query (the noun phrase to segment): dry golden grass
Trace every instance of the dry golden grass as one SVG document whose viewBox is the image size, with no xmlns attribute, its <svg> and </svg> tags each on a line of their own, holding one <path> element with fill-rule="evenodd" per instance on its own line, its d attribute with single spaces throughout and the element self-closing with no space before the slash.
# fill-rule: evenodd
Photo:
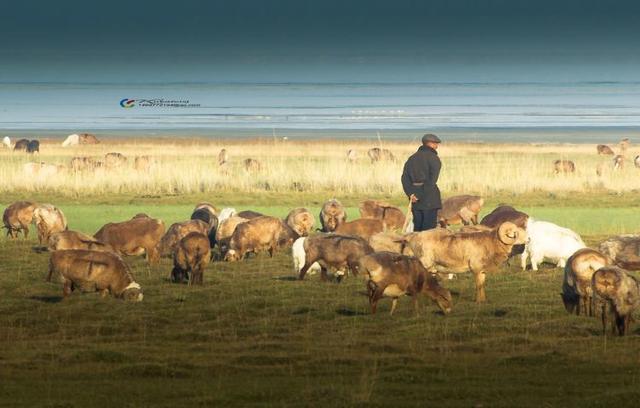
<svg viewBox="0 0 640 408">
<path fill-rule="evenodd" d="M 49 192 L 66 195 L 134 193 L 139 194 L 188 194 L 214 192 L 281 192 L 304 191 L 332 192 L 336 194 L 401 194 L 400 177 L 404 161 L 417 147 L 415 143 L 391 142 L 382 141 L 382 147 L 390 149 L 398 161 L 372 164 L 366 154 L 367 150 L 375 145 L 369 142 L 346 140 L 309 141 L 257 140 L 118 139 L 105 140 L 99 145 L 62 148 L 59 142 L 43 142 L 39 156 L 0 150 L 0 193 Z M 468 192 L 487 194 L 502 192 L 520 193 L 543 192 L 583 192 L 609 190 L 617 193 L 640 189 L 639 170 L 632 165 L 637 152 L 634 146 L 627 152 L 626 167 L 620 171 L 613 171 L 612 156 L 597 156 L 595 145 L 558 144 L 554 145 L 444 143 L 439 151 L 444 165 L 439 184 L 444 193 Z M 129 158 L 127 165 L 119 169 L 75 173 L 68 168 L 74 156 L 88 156 L 103 160 L 107 152 L 120 152 Z M 22 167 L 30 160 L 66 166 L 67 170 L 55 175 L 28 175 Z M 552 162 L 557 159 L 573 160 L 577 169 L 574 175 L 554 175 Z M 149 172 L 134 171 L 133 160 L 136 155 L 151 155 L 156 162 Z M 241 162 L 248 157 L 261 161 L 262 169 L 257 172 L 246 172 Z M 228 168 L 224 171 L 218 165 L 218 152 L 226 147 L 230 158 Z M 346 158 L 348 148 L 358 151 L 358 161 L 350 164 Z M 598 164 L 602 164 L 604 169 L 602 176 L 595 175 Z"/>
</svg>

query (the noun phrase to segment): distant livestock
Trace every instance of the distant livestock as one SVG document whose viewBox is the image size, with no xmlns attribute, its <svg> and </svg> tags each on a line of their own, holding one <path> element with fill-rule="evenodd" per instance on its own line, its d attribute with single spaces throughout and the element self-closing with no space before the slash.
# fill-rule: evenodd
<svg viewBox="0 0 640 408">
<path fill-rule="evenodd" d="M 333 232 L 341 224 L 347 221 L 347 215 L 344 207 L 341 202 L 336 199 L 330 199 L 324 203 L 320 212 L 320 222 L 322 227 L 320 230 L 323 232 Z"/>
<path fill-rule="evenodd" d="M 554 163 L 554 173 L 557 174 L 563 173 L 565 174 L 570 173 L 574 173 L 576 169 L 575 163 L 573 161 L 567 160 L 556 160 Z"/>
<path fill-rule="evenodd" d="M 115 152 L 110 152 L 105 155 L 105 164 L 106 168 L 111 169 L 117 168 L 127 163 L 127 159 L 123 154 Z"/>
<path fill-rule="evenodd" d="M 147 155 L 142 155 L 144 156 L 136 156 L 134 160 L 134 167 L 136 171 L 144 172 L 148 172 L 151 168 L 154 162 L 152 157 Z"/>
<path fill-rule="evenodd" d="M 79 144 L 79 135 L 77 134 L 72 134 L 68 136 L 67 137 L 62 143 L 62 147 L 64 147 L 75 146 Z"/>
<path fill-rule="evenodd" d="M 377 303 L 383 297 L 392 297 L 392 305 L 390 314 L 393 314 L 397 306 L 397 301 L 400 296 L 408 295 L 412 297 L 414 311 L 418 316 L 418 296 L 423 292 L 438 305 L 443 313 L 450 313 L 452 306 L 452 300 L 451 293 L 440 285 L 437 279 L 424 268 L 418 258 L 398 254 L 391 252 L 375 252 L 359 258 L 358 267 L 360 272 L 368 275 L 367 290 L 372 314 L 376 313 Z"/>
<path fill-rule="evenodd" d="M 458 273 L 471 272 L 475 275 L 476 291 L 476 302 L 482 302 L 486 301 L 485 288 L 486 273 L 493 270 L 507 260 L 514 245 L 525 243 L 527 238 L 526 231 L 510 222 L 504 222 L 497 229 L 467 233 L 454 233 L 445 229 L 436 229 L 410 234 L 405 238 L 414 253 L 431 273 L 439 272 Z"/>
<path fill-rule="evenodd" d="M 4 228 L 7 229 L 7 235 L 13 239 L 18 237 L 19 232 L 23 233 L 24 238 L 28 237 L 29 230 L 28 226 L 33 222 L 33 213 L 38 204 L 28 201 L 19 201 L 10 205 L 4 210 L 3 219 Z"/>
<path fill-rule="evenodd" d="M 348 162 L 353 163 L 355 163 L 357 160 L 357 151 L 353 149 L 349 149 L 347 152 L 347 158 Z"/>
<path fill-rule="evenodd" d="M 383 149 L 375 147 L 368 150 L 367 154 L 373 164 L 380 161 L 391 161 L 395 162 L 396 158 L 391 151 L 387 149 Z"/>
<path fill-rule="evenodd" d="M 616 155 L 613 159 L 613 170 L 620 170 L 624 169 L 625 159 L 626 158 L 622 155 Z"/>
<path fill-rule="evenodd" d="M 623 156 L 629 148 L 631 144 L 630 139 L 628 138 L 624 138 L 620 140 L 619 145 L 620 151 Z"/>
<path fill-rule="evenodd" d="M 262 166 L 261 162 L 256 159 L 250 158 L 246 158 L 243 162 L 244 167 L 247 172 L 252 173 L 258 172 L 262 170 Z"/>
<path fill-rule="evenodd" d="M 2 141 L 3 146 L 5 146 L 7 148 L 11 149 L 12 147 L 11 141 L 9 137 L 7 136 L 5 136 Z"/>
<path fill-rule="evenodd" d="M 180 240 L 175 249 L 173 256 L 174 267 L 171 274 L 173 282 L 181 283 L 187 278 L 189 285 L 196 284 L 202 285 L 204 271 L 209 262 L 211 255 L 209 241 L 208 237 L 198 232 L 191 232 Z"/>
<path fill-rule="evenodd" d="M 450 225 L 463 224 L 463 225 L 474 224 L 478 224 L 478 216 L 484 204 L 484 200 L 482 197 L 473 195 L 459 195 L 445 199 L 442 204 L 442 208 L 438 214 L 438 220 L 441 226 L 445 228 Z"/>
<path fill-rule="evenodd" d="M 144 300 L 140 285 L 135 281 L 127 264 L 118 256 L 113 253 L 87 250 L 63 250 L 53 252 L 50 259 L 48 281 L 54 276 L 60 277 L 63 283 L 63 294 L 66 298 L 76 289 L 82 292 L 99 292 L 103 298 L 108 294 L 125 300 L 138 302 Z"/>
<path fill-rule="evenodd" d="M 594 316 L 592 300 L 593 295 L 592 284 L 592 275 L 599 269 L 610 263 L 606 256 L 596 250 L 589 248 L 584 248 L 575 252 L 568 260 L 565 267 L 561 295 L 565 308 L 568 313 L 574 313 L 578 315 Z"/>
<path fill-rule="evenodd" d="M 27 139 L 20 139 L 15 143 L 14 147 L 14 151 L 21 151 L 19 150 L 27 151 L 28 146 L 29 144 L 29 140 Z"/>
<path fill-rule="evenodd" d="M 631 314 L 640 307 L 640 282 L 621 268 L 613 266 L 599 268 L 594 274 L 592 278 L 592 286 L 594 294 L 594 304 L 601 306 L 603 334 L 606 334 L 607 320 L 611 321 L 612 332 L 622 336 L 628 333 L 630 324 L 632 320 Z"/>
<path fill-rule="evenodd" d="M 38 140 L 30 140 L 27 146 L 26 152 L 29 153 L 39 153 L 39 150 L 40 144 Z"/>
<path fill-rule="evenodd" d="M 90 157 L 72 157 L 70 164 L 71 169 L 75 172 L 79 172 L 89 170 L 93 170 L 98 166 L 96 161 Z"/>
<path fill-rule="evenodd" d="M 305 255 L 305 264 L 300 270 L 298 278 L 302 280 L 313 264 L 317 262 L 321 268 L 321 280 L 328 280 L 328 271 L 331 269 L 344 272 L 349 271 L 357 276 L 359 267 L 358 260 L 363 256 L 374 252 L 368 242 L 360 237 L 339 235 L 340 234 L 316 234 L 306 239 L 303 244 Z M 342 280 L 342 275 L 338 275 L 338 281 Z"/>
<path fill-rule="evenodd" d="M 640 168 L 640 155 L 636 155 L 634 159 L 634 165 L 636 168 Z"/>
<path fill-rule="evenodd" d="M 31 162 L 23 164 L 23 171 L 25 175 L 32 176 L 36 176 L 41 179 L 52 176 L 65 171 L 65 167 L 61 165 L 48 164 L 43 162 Z"/>
<path fill-rule="evenodd" d="M 612 149 L 608 146 L 603 144 L 599 144 L 598 146 L 597 144 L 597 151 L 598 155 L 614 155 L 614 153 Z"/>
<path fill-rule="evenodd" d="M 100 143 L 98 139 L 94 134 L 86 133 L 83 133 L 79 134 L 79 144 L 98 144 Z"/>
<path fill-rule="evenodd" d="M 540 263 L 546 259 L 551 261 L 561 268 L 565 267 L 567 259 L 579 249 L 586 247 L 580 236 L 571 230 L 549 222 L 540 221 L 528 218 L 526 232 L 527 230 L 528 240 L 521 258 L 522 269 L 526 270 L 527 258 L 531 258 L 531 267 L 533 271 L 537 271 Z"/>
<path fill-rule="evenodd" d="M 36 226 L 40 245 L 47 244 L 51 235 L 57 232 L 61 232 L 67 230 L 67 221 L 63 212 L 58 208 L 50 204 L 38 204 L 34 210 L 33 215 L 33 222 Z"/>
<path fill-rule="evenodd" d="M 359 208 L 360 214 L 362 218 L 371 218 L 383 220 L 389 229 L 402 229 L 405 222 L 405 216 L 401 209 L 382 201 L 374 200 L 366 200 L 359 204 Z"/>
<path fill-rule="evenodd" d="M 221 166 L 227 163 L 229 159 L 229 156 L 227 150 L 223 148 L 224 149 L 221 149 L 218 155 L 218 162 L 219 166 Z"/>
<path fill-rule="evenodd" d="M 598 249 L 601 253 L 609 258 L 616 265 L 627 270 L 640 270 L 640 235 L 625 234 L 611 237 L 599 244 Z"/>
<path fill-rule="evenodd" d="M 159 244 L 165 232 L 165 226 L 163 221 L 145 216 L 141 217 L 136 217 L 124 222 L 106 224 L 93 236 L 98 240 L 113 247 L 115 251 L 122 255 L 135 256 L 146 255 L 147 261 L 151 264 L 156 264 L 159 260 Z"/>
<path fill-rule="evenodd" d="M 95 238 L 77 231 L 66 230 L 66 231 L 57 232 L 50 235 L 48 242 L 48 251 L 66 250 L 79 249 L 100 251 L 115 252 L 110 245 L 100 242 Z"/>
</svg>

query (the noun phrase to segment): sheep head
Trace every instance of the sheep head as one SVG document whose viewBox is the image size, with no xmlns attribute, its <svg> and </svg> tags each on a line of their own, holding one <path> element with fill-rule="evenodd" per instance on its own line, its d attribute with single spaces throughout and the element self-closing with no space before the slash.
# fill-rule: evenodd
<svg viewBox="0 0 640 408">
<path fill-rule="evenodd" d="M 514 223 L 508 222 L 504 222 L 499 226 L 498 231 L 498 237 L 501 242 L 507 245 L 525 244 L 527 239 L 527 234 L 525 230 L 516 226 Z"/>
</svg>

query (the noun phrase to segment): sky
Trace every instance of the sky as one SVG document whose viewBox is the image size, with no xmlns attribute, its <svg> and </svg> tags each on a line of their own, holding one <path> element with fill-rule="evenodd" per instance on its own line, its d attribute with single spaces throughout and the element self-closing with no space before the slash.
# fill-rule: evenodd
<svg viewBox="0 0 640 408">
<path fill-rule="evenodd" d="M 357 1 L 353 0 L 246 0 L 114 1 L 96 2 L 72 0 L 45 1 L 23 0 L 4 3 L 0 15 L 0 82 L 126 82 L 141 83 L 170 82 L 546 82 L 583 81 L 640 81 L 640 2 L 576 0 L 436 0 Z"/>
</svg>

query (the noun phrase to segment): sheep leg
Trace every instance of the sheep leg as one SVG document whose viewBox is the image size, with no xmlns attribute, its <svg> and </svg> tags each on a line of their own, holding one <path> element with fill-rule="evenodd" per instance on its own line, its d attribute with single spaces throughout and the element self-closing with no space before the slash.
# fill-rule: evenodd
<svg viewBox="0 0 640 408">
<path fill-rule="evenodd" d="M 416 292 L 412 294 L 412 301 L 413 307 L 417 318 L 419 315 L 419 310 L 418 297 L 419 293 L 417 290 Z"/>
<path fill-rule="evenodd" d="M 308 259 L 307 258 L 306 262 L 300 271 L 298 279 L 301 280 L 303 280 L 308 270 L 312 264 L 314 262 L 312 262 Z"/>
<path fill-rule="evenodd" d="M 371 312 L 372 314 L 376 314 L 378 300 L 379 301 L 383 296 L 384 289 L 379 288 L 375 283 L 371 282 L 370 281 L 369 288 L 369 299 L 371 307 Z"/>
<path fill-rule="evenodd" d="M 475 272 L 476 295 L 476 303 L 482 303 L 486 301 L 485 286 L 486 274 L 483 272 Z"/>
<path fill-rule="evenodd" d="M 615 315 L 615 321 L 618 333 L 620 336 L 624 336 L 626 333 L 627 316 L 621 316 L 616 310 Z"/>
<path fill-rule="evenodd" d="M 153 265 L 158 263 L 160 258 L 160 254 L 157 247 L 149 247 L 149 248 L 145 248 L 145 250 L 149 264 Z"/>
<path fill-rule="evenodd" d="M 602 307 L 602 314 L 601 318 L 602 326 L 602 333 L 605 337 L 606 336 L 607 316 L 608 312 L 607 309 L 606 304 L 603 304 Z"/>
<path fill-rule="evenodd" d="M 399 298 L 395 297 L 393 298 L 392 299 L 392 304 L 391 308 L 390 315 L 394 315 L 393 314 L 397 306 L 398 300 L 398 299 Z"/>
<path fill-rule="evenodd" d="M 523 271 L 525 271 L 526 270 L 528 255 L 527 247 L 525 249 L 521 255 L 521 266 Z"/>
<path fill-rule="evenodd" d="M 73 282 L 70 280 L 66 279 L 64 280 L 63 291 L 63 297 L 65 297 L 65 298 L 71 294 L 73 290 Z"/>
</svg>

